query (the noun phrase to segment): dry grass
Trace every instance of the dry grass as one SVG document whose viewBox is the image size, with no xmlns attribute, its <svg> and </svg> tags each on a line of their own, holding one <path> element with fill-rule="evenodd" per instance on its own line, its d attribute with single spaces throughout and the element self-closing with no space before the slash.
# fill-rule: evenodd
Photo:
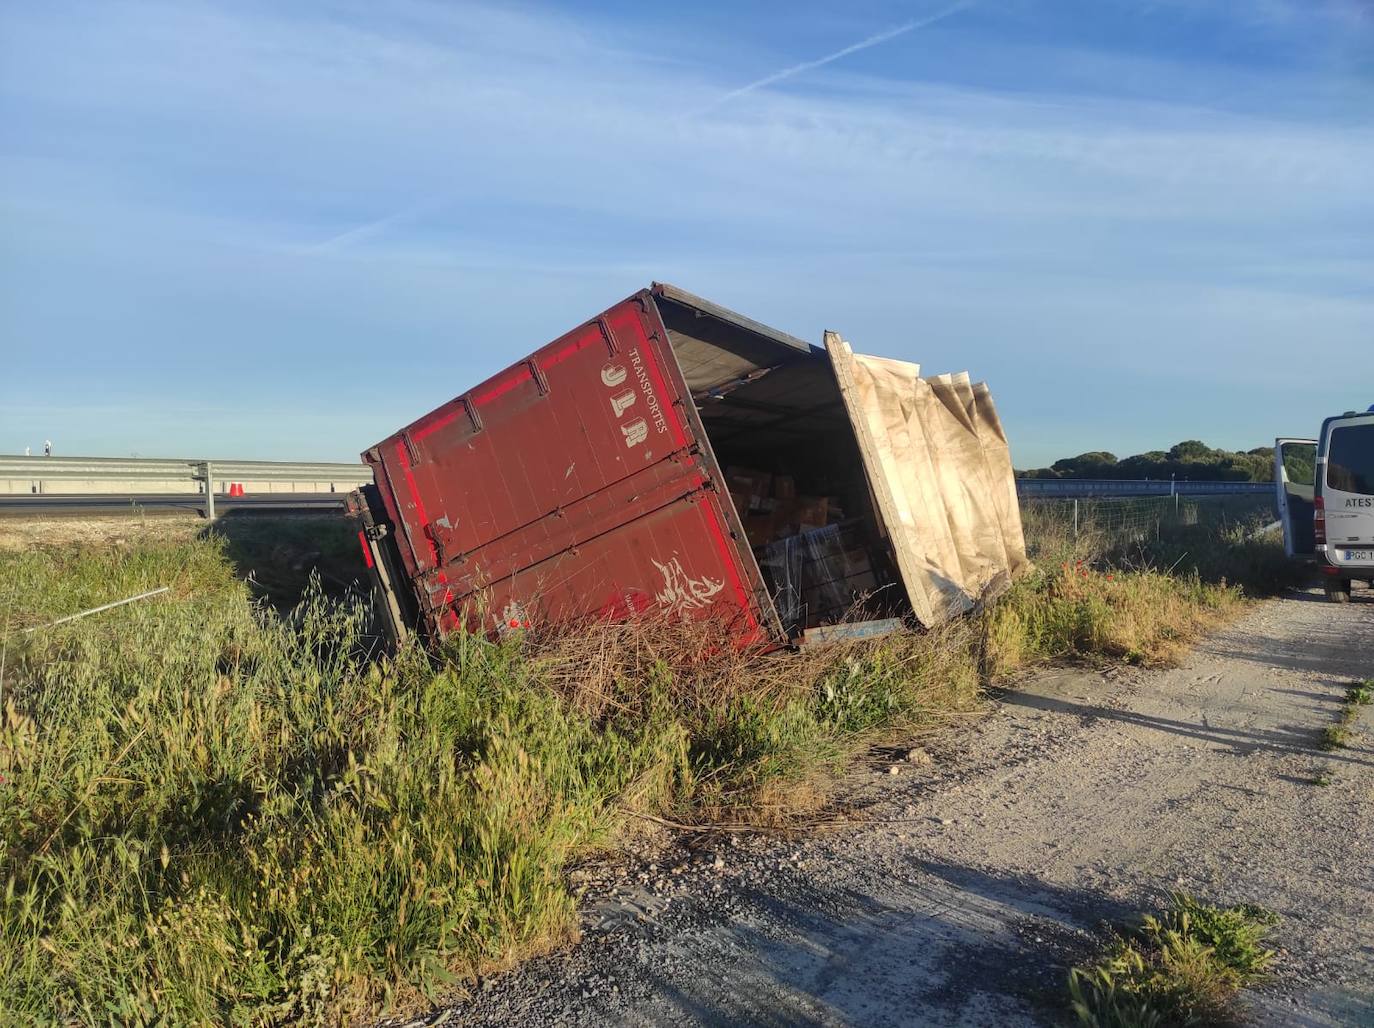
<svg viewBox="0 0 1374 1028">
<path fill-rule="evenodd" d="M 206 522 L 196 513 L 173 513 L 167 514 L 133 516 L 34 518 L 21 517 L 0 518 L 0 551 L 21 552 L 43 547 L 63 548 L 76 546 L 85 547 L 108 546 L 123 548 L 146 543 L 158 545 L 189 541 L 194 538 L 204 529 Z"/>
<path fill-rule="evenodd" d="M 1149 521 L 1148 531 L 1120 516 L 1109 501 L 1081 504 L 1076 533 L 1070 505 L 1032 504 L 1023 512 L 1028 549 L 1037 566 L 988 615 L 988 667 L 994 677 L 1041 663 L 1066 660 L 1097 662 L 1172 663 L 1179 659 L 1193 641 L 1246 609 L 1246 598 L 1272 594 L 1293 583 L 1297 573 L 1276 539 L 1255 537 L 1254 529 L 1266 516 L 1262 510 L 1198 504 L 1189 523 L 1158 519 Z"/>
<path fill-rule="evenodd" d="M 1095 569 L 1080 561 L 1048 569 L 1040 569 L 1018 582 L 1007 597 L 988 613 L 988 666 L 994 678 L 1034 664 L 1067 660 L 1083 660 L 1092 662 L 1165 663 L 1175 661 L 1192 641 L 1244 608 L 1244 597 L 1237 587 L 1204 583 L 1195 576 L 1181 578 L 1153 570 L 1135 571 Z"/>
<path fill-rule="evenodd" d="M 1063 501 L 1029 503 L 1022 514 L 1029 554 L 1042 567 L 1079 564 L 1111 570 L 1159 571 L 1176 578 L 1196 577 L 1207 584 L 1239 586 L 1249 596 L 1271 595 L 1301 581 L 1301 567 L 1284 556 L 1281 538 L 1258 531 L 1274 517 L 1266 502 L 1223 497 L 1185 501 L 1177 514 L 1166 496 L 1149 500 L 1087 500 L 1080 502 L 1076 533 L 1072 504 Z"/>
<path fill-rule="evenodd" d="M 827 800 L 835 774 L 857 751 L 888 737 L 912 738 L 941 726 L 943 714 L 975 708 L 979 700 L 978 625 L 960 621 L 930 633 L 905 632 L 888 638 L 793 652 L 763 654 L 723 644 L 720 625 L 651 618 L 619 623 L 595 621 L 525 641 L 532 678 L 579 715 L 598 725 L 649 723 L 671 717 L 688 732 L 686 776 L 679 784 L 673 803 L 659 805 L 677 816 L 777 826 L 815 812 Z"/>
</svg>

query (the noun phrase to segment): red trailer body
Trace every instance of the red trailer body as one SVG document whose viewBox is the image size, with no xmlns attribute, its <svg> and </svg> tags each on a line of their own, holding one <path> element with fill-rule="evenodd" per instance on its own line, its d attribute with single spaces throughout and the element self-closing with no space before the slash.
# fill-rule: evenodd
<svg viewBox="0 0 1374 1028">
<path fill-rule="evenodd" d="M 781 630 L 662 321 L 654 291 L 642 291 L 396 433 L 362 455 L 373 471 L 406 578 L 414 584 L 421 627 L 431 638 L 459 626 L 484 632 L 537 627 L 587 616 L 658 610 L 721 620 L 742 644 L 781 639 Z M 806 353 L 806 344 L 772 334 L 775 345 Z"/>
</svg>

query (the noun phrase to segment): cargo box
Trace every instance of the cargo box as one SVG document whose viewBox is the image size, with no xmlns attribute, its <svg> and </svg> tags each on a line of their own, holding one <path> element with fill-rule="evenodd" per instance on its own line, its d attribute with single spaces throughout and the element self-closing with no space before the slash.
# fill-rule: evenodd
<svg viewBox="0 0 1374 1028">
<path fill-rule="evenodd" d="M 397 638 L 415 629 L 430 640 L 457 629 L 487 633 L 652 614 L 715 619 L 741 646 L 785 644 L 824 624 L 911 617 L 928 626 L 969 607 L 1026 566 L 1009 453 L 987 389 L 962 375 L 922 380 L 916 364 L 858 356 L 833 332 L 819 348 L 665 284 L 639 292 L 390 436 L 362 454 L 376 481 L 353 500 L 384 620 Z"/>
</svg>

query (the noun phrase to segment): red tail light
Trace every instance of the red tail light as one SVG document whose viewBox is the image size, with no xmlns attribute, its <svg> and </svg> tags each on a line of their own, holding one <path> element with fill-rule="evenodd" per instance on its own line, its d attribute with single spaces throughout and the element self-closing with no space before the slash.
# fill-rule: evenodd
<svg viewBox="0 0 1374 1028">
<path fill-rule="evenodd" d="M 366 568 L 370 570 L 373 566 L 373 560 L 370 547 L 364 530 L 358 531 L 358 537 L 362 551 L 363 558 L 365 562 Z"/>
<path fill-rule="evenodd" d="M 1326 544 L 1326 537 L 1324 503 L 1324 497 L 1315 497 L 1314 502 L 1314 539 L 1317 544 Z"/>
</svg>

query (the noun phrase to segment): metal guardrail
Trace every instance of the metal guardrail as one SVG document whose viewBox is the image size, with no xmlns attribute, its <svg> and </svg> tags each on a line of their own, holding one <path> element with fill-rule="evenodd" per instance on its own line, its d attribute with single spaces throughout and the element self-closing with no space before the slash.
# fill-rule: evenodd
<svg viewBox="0 0 1374 1028">
<path fill-rule="evenodd" d="M 210 464 L 216 478 L 263 481 L 282 480 L 351 482 L 371 479 L 370 469 L 365 464 L 215 460 L 18 456 L 0 455 L 0 479 L 64 480 L 160 480 L 205 481 L 204 469 Z"/>
<path fill-rule="evenodd" d="M 1018 494 L 1023 497 L 1128 496 L 1273 494 L 1276 486 L 1271 482 L 1160 480 L 1098 480 L 1016 479 Z"/>
<path fill-rule="evenodd" d="M 340 485 L 350 488 L 371 480 L 371 469 L 365 464 L 218 460 L 69 457 L 0 455 L 0 480 L 30 481 L 35 483 L 69 481 L 116 481 L 120 482 L 175 481 L 204 484 L 208 519 L 214 520 L 214 482 L 262 481 L 293 481 L 330 484 L 330 491 L 338 491 Z"/>
</svg>

